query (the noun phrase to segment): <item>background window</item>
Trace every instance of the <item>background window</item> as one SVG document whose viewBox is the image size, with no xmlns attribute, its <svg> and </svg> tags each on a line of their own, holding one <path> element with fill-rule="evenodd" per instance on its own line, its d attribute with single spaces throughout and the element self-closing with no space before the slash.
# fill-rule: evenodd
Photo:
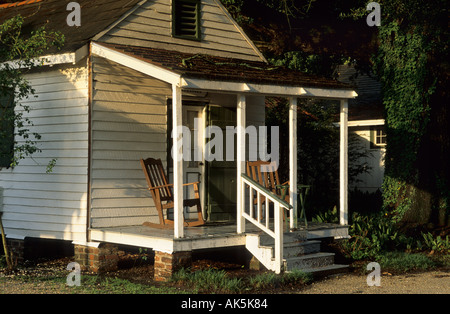
<svg viewBox="0 0 450 314">
<path fill-rule="evenodd" d="M 201 0 L 173 0 L 173 36 L 187 39 L 196 40 L 201 40 L 200 16 L 200 12 Z"/>
<path fill-rule="evenodd" d="M 378 148 L 382 147 L 386 145 L 386 134 L 384 126 L 378 126 L 376 127 L 372 127 L 371 130 L 371 148 Z"/>
</svg>

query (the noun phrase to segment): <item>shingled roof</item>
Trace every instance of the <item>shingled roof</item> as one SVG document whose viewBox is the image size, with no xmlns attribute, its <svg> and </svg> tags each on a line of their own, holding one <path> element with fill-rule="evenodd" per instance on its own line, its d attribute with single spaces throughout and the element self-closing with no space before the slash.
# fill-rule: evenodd
<svg viewBox="0 0 450 314">
<path fill-rule="evenodd" d="M 99 43 L 103 46 L 136 58 L 168 70 L 180 75 L 185 78 L 196 78 L 217 81 L 251 83 L 290 86 L 315 87 L 335 89 L 345 89 L 352 90 L 351 86 L 347 84 L 333 80 L 296 71 L 281 67 L 274 66 L 263 62 L 251 61 L 198 54 L 193 54 L 170 51 L 159 49 L 113 44 Z"/>
<path fill-rule="evenodd" d="M 72 26 L 68 26 L 66 20 L 70 11 L 67 11 L 67 4 L 72 1 L 56 0 L 28 0 L 0 5 L 0 23 L 19 14 L 26 20 L 22 28 L 29 32 L 40 27 L 45 26 L 48 31 L 58 31 L 65 35 L 65 43 L 62 52 L 74 51 L 87 43 L 96 35 L 104 30 L 137 4 L 141 0 L 77 0 L 76 2 L 80 4 L 82 13 L 81 18 L 82 27 Z"/>
<path fill-rule="evenodd" d="M 104 46 L 169 70 L 186 78 L 197 78 L 222 82 L 235 82 L 265 84 L 281 86 L 308 87 L 314 87 L 331 89 L 352 90 L 352 86 L 337 81 L 304 73 L 270 65 L 264 62 L 242 60 L 206 55 L 194 54 L 150 48 L 113 44 L 99 43 Z M 60 52 L 73 52 L 84 45 L 92 41 L 95 36 L 105 30 L 111 25 L 119 20 L 122 16 L 136 5 L 141 0 L 78 0 L 82 11 L 81 23 L 82 27 L 68 26 L 66 21 L 68 13 L 67 4 L 71 1 L 53 0 L 28 0 L 19 2 L 0 5 L 0 23 L 19 14 L 25 18 L 24 30 L 31 31 L 45 25 L 47 30 L 58 31 L 65 35 L 65 44 Z M 56 49 L 47 53 L 56 53 Z"/>
</svg>

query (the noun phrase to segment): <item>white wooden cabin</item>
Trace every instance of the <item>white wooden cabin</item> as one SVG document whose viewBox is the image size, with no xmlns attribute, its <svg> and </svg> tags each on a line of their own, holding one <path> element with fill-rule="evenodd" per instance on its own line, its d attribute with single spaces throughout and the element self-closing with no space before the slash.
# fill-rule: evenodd
<svg viewBox="0 0 450 314">
<path fill-rule="evenodd" d="M 381 189 L 384 176 L 384 161 L 386 141 L 385 123 L 381 95 L 381 86 L 379 81 L 372 75 L 365 74 L 361 73 L 357 75 L 354 67 L 347 65 L 338 66 L 339 77 L 339 81 L 354 85 L 358 96 L 348 102 L 350 107 L 348 121 L 349 134 L 355 138 L 357 148 L 366 151 L 366 156 L 357 161 L 361 164 L 368 164 L 369 171 L 360 174 L 349 187 L 352 190 L 356 189 L 362 192 L 373 193 Z"/>
<path fill-rule="evenodd" d="M 68 26 L 65 21 L 67 1 L 44 0 L 15 6 L 0 5 L 0 22 L 19 13 L 30 17 L 25 20 L 33 27 L 46 21 L 48 29 L 59 30 L 66 35 L 66 44 L 62 51 L 50 51 L 43 66 L 26 75 L 37 95 L 26 100 L 34 108 L 29 114 L 34 123 L 34 129 L 43 136 L 38 145 L 43 152 L 21 161 L 14 169 L 3 167 L 0 171 L 1 205 L 2 217 L 7 237 L 17 239 L 29 237 L 68 240 L 80 245 L 95 246 L 105 242 L 151 248 L 156 251 L 168 253 L 238 245 L 245 245 L 262 260 L 267 253 L 259 247 L 259 232 L 252 238 L 248 236 L 250 231 L 266 232 L 275 242 L 275 256 L 270 256 L 267 268 L 280 272 L 283 261 L 283 229 L 282 208 L 287 206 L 274 200 L 276 210 L 272 222 L 266 224 L 246 209 L 246 189 L 251 188 L 259 195 L 266 193 L 240 175 L 244 172 L 248 141 L 243 130 L 248 125 L 264 125 L 264 99 L 268 96 L 281 96 L 290 98 L 290 164 L 281 166 L 290 168 L 290 228 L 295 229 L 296 203 L 296 121 L 297 99 L 301 97 L 313 97 L 339 100 L 341 105 L 340 226 L 334 226 L 326 236 L 347 236 L 347 130 L 348 100 L 357 95 L 348 85 L 283 69 L 273 69 L 218 0 L 123 0 L 77 1 L 81 6 L 81 26 Z M 202 130 L 207 123 L 219 123 L 210 116 L 212 111 L 226 122 L 239 126 L 236 138 L 237 162 L 231 167 L 222 164 L 219 168 L 233 170 L 214 177 L 214 184 L 231 194 L 231 206 L 211 202 L 211 174 L 219 170 L 202 161 L 194 165 L 182 161 L 176 153 L 170 161 L 170 136 L 173 126 L 192 125 L 192 118 L 200 118 Z M 145 227 L 141 223 L 158 218 L 139 161 L 146 157 L 162 158 L 174 186 L 174 230 L 164 230 Z M 202 205 L 206 219 L 232 221 L 227 226 L 189 228 L 183 227 L 183 182 L 201 180 Z M 193 5 L 198 17 L 190 29 L 177 29 L 175 3 Z M 46 174 L 46 166 L 51 159 L 57 159 L 52 173 Z M 200 141 L 200 149 L 204 150 L 204 142 Z"/>
</svg>

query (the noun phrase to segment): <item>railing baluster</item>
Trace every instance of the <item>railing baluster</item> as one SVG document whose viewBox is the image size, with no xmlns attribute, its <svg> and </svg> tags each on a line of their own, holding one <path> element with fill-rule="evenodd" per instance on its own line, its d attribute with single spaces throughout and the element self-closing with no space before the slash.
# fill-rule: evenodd
<svg viewBox="0 0 450 314">
<path fill-rule="evenodd" d="M 257 191 L 257 217 L 258 223 L 261 223 L 261 204 L 260 202 L 261 196 L 259 191 Z"/>
<path fill-rule="evenodd" d="M 265 210 L 266 222 L 265 220 L 266 224 L 266 228 L 269 228 L 269 219 L 270 217 L 268 208 L 270 207 L 268 205 L 269 201 L 267 197 L 265 199 Z"/>
<path fill-rule="evenodd" d="M 249 184 L 249 213 L 251 218 L 253 218 L 253 203 L 252 205 L 253 197 L 253 189 Z"/>
<path fill-rule="evenodd" d="M 242 195 L 241 208 L 238 212 L 240 213 L 241 217 L 251 222 L 275 239 L 275 272 L 280 273 L 283 261 L 283 214 L 282 210 L 291 208 L 288 204 L 268 190 L 247 176 L 242 173 Z M 270 202 L 274 203 L 274 224 L 273 229 L 269 228 L 270 216 L 269 212 Z M 257 212 L 255 216 L 254 212 L 254 198 L 256 192 Z M 247 203 L 245 199 L 246 195 L 248 195 L 249 212 L 248 215 L 245 209 Z M 264 197 L 264 213 L 262 210 L 262 206 L 261 197 Z M 265 227 L 264 225 L 262 219 L 265 218 Z M 246 190 L 249 194 L 244 194 Z M 248 190 L 245 188 L 248 184 Z"/>
<path fill-rule="evenodd" d="M 276 268 L 275 272 L 278 273 L 282 272 L 281 271 L 281 267 L 283 258 L 283 224 L 282 215 L 280 211 L 280 204 L 276 202 L 274 202 L 274 214 L 275 218 L 274 221 L 275 227 L 274 225 L 275 233 L 275 262 Z"/>
</svg>

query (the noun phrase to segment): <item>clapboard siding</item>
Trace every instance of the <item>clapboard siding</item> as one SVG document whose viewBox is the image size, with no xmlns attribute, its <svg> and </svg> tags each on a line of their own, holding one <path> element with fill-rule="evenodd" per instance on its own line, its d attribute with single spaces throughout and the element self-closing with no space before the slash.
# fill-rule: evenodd
<svg viewBox="0 0 450 314">
<path fill-rule="evenodd" d="M 241 32 L 238 27 L 224 11 L 220 8 L 215 0 L 203 0 L 201 11 L 201 41 L 195 41 L 172 37 L 172 12 L 171 1 L 165 0 L 148 1 L 99 39 L 104 42 L 155 48 L 185 52 L 208 54 L 218 56 L 238 58 L 248 60 L 262 61 L 256 49 Z"/>
<path fill-rule="evenodd" d="M 91 169 L 91 224 L 92 228 L 143 224 L 144 221 L 154 220 L 157 214 L 142 171 L 139 160 L 148 157 L 161 158 L 165 163 L 167 152 L 167 99 L 172 93 L 171 86 L 145 75 L 104 59 L 95 57 L 93 68 L 92 152 Z"/>
<path fill-rule="evenodd" d="M 29 113 L 23 112 L 24 116 L 29 117 L 34 124 L 30 131 L 41 133 L 42 139 L 37 143 L 42 152 L 35 153 L 32 157 L 21 160 L 18 166 L 13 169 L 1 169 L 0 174 L 0 186 L 4 190 L 3 205 L 3 220 L 7 234 L 14 236 L 51 238 L 69 240 L 86 240 L 88 147 L 88 78 L 86 66 L 72 66 L 50 69 L 37 73 L 27 74 L 26 78 L 34 88 L 36 94 L 21 102 L 25 105 L 29 105 L 32 109 Z M 51 173 L 46 173 L 47 164 L 52 158 L 57 158 L 56 165 Z"/>
</svg>

